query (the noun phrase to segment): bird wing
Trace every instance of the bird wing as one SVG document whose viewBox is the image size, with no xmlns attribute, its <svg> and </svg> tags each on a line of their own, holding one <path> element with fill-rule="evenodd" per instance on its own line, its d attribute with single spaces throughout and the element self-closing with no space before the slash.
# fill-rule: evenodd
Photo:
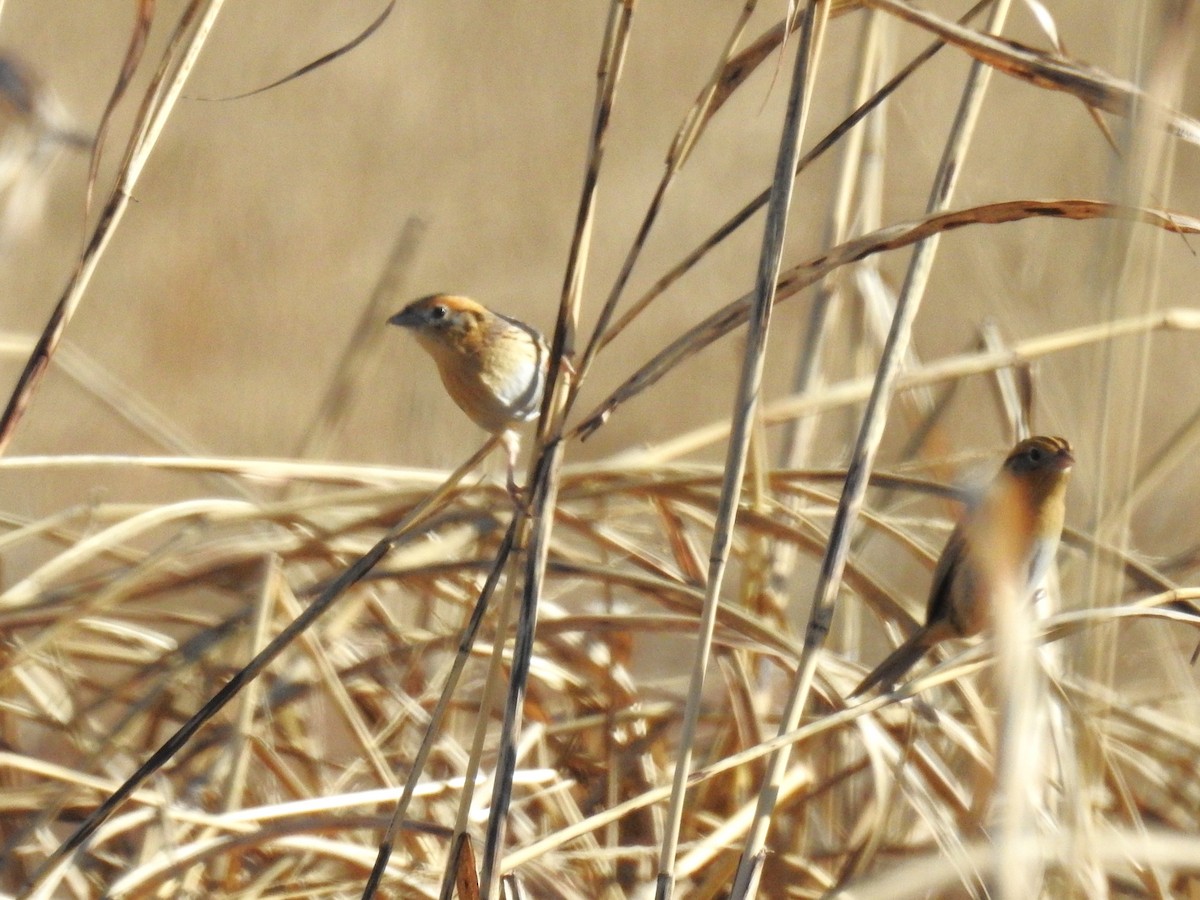
<svg viewBox="0 0 1200 900">
<path fill-rule="evenodd" d="M 943 622 L 952 624 L 951 586 L 959 569 L 964 564 L 965 538 L 964 528 L 960 522 L 953 530 L 936 564 L 927 602 L 925 625 L 930 627 Z"/>
<path fill-rule="evenodd" d="M 848 699 L 860 696 L 876 685 L 882 685 L 885 690 L 891 690 L 897 682 L 929 649 L 928 639 L 929 633 L 927 628 L 922 627 L 897 648 L 865 677 L 849 696 Z"/>
</svg>

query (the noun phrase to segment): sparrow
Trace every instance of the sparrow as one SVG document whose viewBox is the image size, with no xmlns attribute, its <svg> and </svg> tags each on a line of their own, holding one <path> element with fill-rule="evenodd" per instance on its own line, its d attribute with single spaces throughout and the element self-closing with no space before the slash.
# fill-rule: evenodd
<svg viewBox="0 0 1200 900">
<path fill-rule="evenodd" d="M 1034 436 L 1021 441 L 1011 450 L 994 479 L 954 528 L 936 564 L 927 604 L 925 624 L 866 676 L 849 697 L 858 697 L 878 684 L 890 689 L 929 649 L 943 640 L 976 635 L 991 623 L 994 598 L 1004 585 L 1019 592 L 1024 601 L 1040 586 L 1054 559 L 1064 522 L 1066 486 L 1074 460 L 1069 442 L 1061 437 Z"/>
<path fill-rule="evenodd" d="M 540 332 L 523 322 L 492 311 L 467 297 L 436 293 L 413 301 L 387 322 L 411 330 L 419 345 L 432 357 L 449 396 L 470 419 L 486 431 L 499 436 L 507 455 L 507 485 L 510 495 L 519 502 L 520 492 L 514 479 L 519 446 L 517 426 L 538 416 L 547 375 L 548 347 Z"/>
</svg>

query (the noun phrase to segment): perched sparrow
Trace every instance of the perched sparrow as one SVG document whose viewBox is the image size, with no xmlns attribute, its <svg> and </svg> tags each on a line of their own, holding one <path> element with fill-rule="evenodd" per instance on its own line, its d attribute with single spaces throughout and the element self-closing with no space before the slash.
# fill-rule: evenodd
<svg viewBox="0 0 1200 900">
<path fill-rule="evenodd" d="M 1074 460 L 1069 442 L 1060 437 L 1035 436 L 1017 443 L 978 502 L 963 517 L 952 532 L 935 568 L 924 625 L 866 676 L 850 696 L 855 698 L 880 683 L 889 689 L 934 645 L 946 639 L 975 635 L 991 623 L 993 599 L 1002 587 L 1002 578 L 1026 600 L 1042 582 L 1054 558 L 1064 522 L 1066 485 Z"/>
<path fill-rule="evenodd" d="M 507 454 L 507 486 L 514 499 L 520 498 L 514 475 L 520 440 L 514 428 L 538 415 L 547 373 L 548 348 L 540 332 L 520 321 L 500 315 L 465 297 L 439 294 L 414 300 L 388 322 L 411 330 L 422 348 L 435 360 L 442 382 L 455 403 L 481 428 L 500 436 Z"/>
</svg>

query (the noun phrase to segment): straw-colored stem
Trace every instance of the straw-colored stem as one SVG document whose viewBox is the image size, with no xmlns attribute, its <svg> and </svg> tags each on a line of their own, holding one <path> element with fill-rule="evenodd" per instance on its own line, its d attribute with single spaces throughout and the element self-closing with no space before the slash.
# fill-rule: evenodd
<svg viewBox="0 0 1200 900">
<path fill-rule="evenodd" d="M 69 837 L 42 863 L 32 881 L 29 890 L 55 882 L 75 855 L 128 797 L 134 791 L 173 757 L 209 719 L 215 715 L 330 607 L 344 591 L 367 575 L 405 533 L 440 504 L 453 489 L 499 442 L 494 435 L 447 479 L 446 483 L 415 507 L 368 552 L 338 576 L 308 607 L 191 717 L 71 833 Z"/>
<path fill-rule="evenodd" d="M 207 0 L 169 81 L 157 80 L 152 88 L 152 102 L 141 113 L 115 185 L 69 281 L 29 358 L 4 411 L 0 416 L 0 456 L 7 450 L 17 427 L 90 283 L 91 279 L 133 196 L 136 184 L 158 140 L 223 6 L 224 0 Z"/>
<path fill-rule="evenodd" d="M 520 548 L 525 551 L 526 567 L 511 667 L 488 822 L 480 866 L 480 900 L 500 896 L 500 857 L 503 851 L 525 695 L 559 487 L 560 472 L 565 451 L 564 424 L 571 384 L 569 360 L 573 357 L 598 196 L 599 181 L 613 108 L 629 46 L 635 0 L 612 0 L 597 73 L 597 87 L 587 163 L 561 295 L 558 317 L 551 345 L 550 365 L 526 490 L 531 510 L 530 528 L 518 534 Z"/>
<path fill-rule="evenodd" d="M 661 847 L 656 892 L 658 900 L 671 898 L 674 887 L 674 864 L 678 846 L 696 732 L 715 623 L 733 535 L 733 524 L 737 513 L 752 429 L 756 419 L 772 308 L 805 117 L 805 100 L 810 78 L 810 56 L 816 20 L 825 21 L 815 2 L 807 5 L 801 27 L 775 169 L 757 273 L 755 295 L 739 381 L 734 399 L 730 440 L 727 449 L 721 495 L 714 525 L 704 600 L 676 758 L 672 793 Z"/>
<path fill-rule="evenodd" d="M 429 718 L 420 746 L 408 769 L 403 791 L 381 840 L 375 864 L 362 894 L 362 900 L 372 900 L 384 874 L 396 838 L 405 821 L 409 805 L 415 793 L 428 758 L 472 651 L 477 636 L 501 575 L 507 568 L 517 523 L 515 517 L 497 552 L 495 561 L 461 637 L 457 651 L 444 680 L 439 698 Z M 480 707 L 476 739 L 480 754 L 473 754 L 468 773 L 464 780 L 464 790 L 454 837 L 465 835 L 475 774 L 477 770 L 490 705 L 486 695 Z M 495 672 L 494 677 L 488 679 L 488 684 L 498 684 L 503 656 L 504 641 L 496 640 L 491 663 Z M 496 634 L 504 635 L 502 627 Z"/>
<path fill-rule="evenodd" d="M 912 329 L 928 279 L 938 244 L 936 236 L 916 244 L 892 324 L 876 374 L 829 537 L 829 542 L 818 577 L 800 665 L 780 718 L 780 734 L 795 729 L 806 707 L 821 650 L 830 630 L 852 532 L 861 509 L 885 426 L 899 371 L 899 363 L 908 347 Z M 930 215 L 948 208 L 975 125 L 990 73 L 982 64 L 974 63 L 967 78 L 960 105 L 948 139 L 927 208 Z M 752 897 L 778 788 L 790 760 L 787 747 L 771 758 L 763 781 L 756 818 L 745 843 L 732 897 Z M 992 32 L 1002 29 L 1010 5 L 1009 0 L 998 0 L 991 14 L 988 27 Z"/>
<path fill-rule="evenodd" d="M 600 313 L 577 368 L 578 377 L 568 401 L 568 411 L 573 405 L 579 384 L 586 376 L 599 350 L 618 303 L 653 227 L 667 192 L 711 117 L 712 104 L 723 74 L 745 29 L 747 23 L 757 4 L 757 0 L 746 0 L 708 85 L 704 88 L 677 131 L 666 160 L 664 171 L 637 233 Z"/>
<path fill-rule="evenodd" d="M 855 263 L 872 255 L 909 246 L 966 225 L 994 225 L 1040 217 L 1061 218 L 1071 220 L 1110 219 L 1138 222 L 1181 234 L 1200 233 L 1200 219 L 1147 208 L 1124 206 L 1101 201 L 1068 199 L 1009 201 L 949 212 L 933 212 L 918 220 L 888 226 L 846 242 L 781 274 L 777 285 L 776 302 L 790 299 L 837 268 Z M 605 423 L 618 406 L 650 387 L 681 362 L 746 322 L 752 298 L 748 293 L 710 315 L 671 343 L 640 368 L 576 426 L 573 432 L 586 438 Z"/>
</svg>

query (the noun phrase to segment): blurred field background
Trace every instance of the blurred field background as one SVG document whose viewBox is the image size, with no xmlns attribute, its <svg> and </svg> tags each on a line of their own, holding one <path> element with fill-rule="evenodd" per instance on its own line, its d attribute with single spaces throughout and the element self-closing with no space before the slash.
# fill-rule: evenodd
<svg viewBox="0 0 1200 900">
<path fill-rule="evenodd" d="M 416 343 L 382 322 L 361 342 L 354 332 L 407 221 L 424 223 L 385 310 L 435 290 L 462 293 L 552 332 L 580 196 L 608 6 L 601 3 L 400 3 L 376 34 L 342 58 L 275 89 L 234 101 L 353 39 L 382 10 L 379 2 L 226 5 L 53 361 L 0 464 L 3 640 L 0 891 L 16 895 L 75 825 L 311 597 L 478 447 L 484 437 L 449 401 Z M 495 458 L 411 544 L 262 675 L 258 694 L 234 704 L 124 810 L 153 809 L 50 881 L 45 896 L 358 896 L 463 625 L 510 513 Z M 509 847 L 526 849 L 568 825 L 670 782 L 725 444 L 708 440 L 676 459 L 654 456 L 668 441 L 729 418 L 743 348 L 742 330 L 697 353 L 615 413 L 587 442 L 571 441 L 535 662 Z M 1029 882 L 1040 896 L 1200 896 L 1196 865 L 1198 712 L 1191 626 L 1102 615 L 1060 645 L 1065 675 L 1052 694 L 1078 755 L 1030 778 L 1046 850 Z M 942 685 L 929 695 L 953 710 L 931 724 L 904 704 L 828 732 L 815 750 L 793 753 L 798 788 L 772 828 L 760 895 L 809 897 L 840 889 L 871 897 L 1012 895 L 975 851 L 991 844 L 992 691 L 965 701 Z M 1041 354 L 1032 367 L 1032 430 L 1069 437 L 1077 451 L 1067 522 L 1082 535 L 1061 556 L 1063 609 L 1111 608 L 1195 582 L 1200 542 L 1195 513 L 1200 333 L 1186 315 L 1175 324 Z M 1006 225 L 969 224 L 944 236 L 914 331 L 909 369 L 975 349 L 985 320 L 1006 345 L 1174 309 L 1194 311 L 1198 239 L 1145 226 L 1034 217 Z M 821 544 L 862 414 L 859 402 L 820 410 L 797 476 L 781 474 L 785 427 L 763 430 L 755 458 L 776 472 L 739 522 L 708 692 L 695 763 L 703 766 L 773 736 L 808 615 Z M 996 73 L 989 86 L 952 209 L 1010 200 L 1090 198 L 1200 215 L 1198 147 L 1106 113 L 1120 156 L 1077 98 Z M 580 328 L 588 336 L 656 188 L 676 129 L 717 66 L 743 3 L 639 3 L 605 145 Z M 69 277 L 115 175 L 137 107 L 185 3 L 159 2 L 143 63 L 115 114 L 86 225 L 87 152 L 68 148 L 19 172 L 7 190 L 0 259 L 4 379 L 12 384 Z M 855 172 L 850 234 L 921 217 L 970 61 L 951 46 L 920 68 L 874 116 L 877 155 L 842 161 L 843 139 L 797 178 L 783 257 L 784 270 L 824 252 L 843 164 Z M 617 314 L 771 181 L 796 43 L 791 39 L 728 98 L 672 185 Z M 929 572 L 956 506 L 916 492 L 871 492 L 866 509 L 878 520 L 857 543 L 821 679 L 844 694 L 886 650 L 882 623 L 921 615 Z M 1043 1 L 1074 61 L 1156 90 L 1182 115 L 1200 119 L 1195 3 Z M 113 88 L 134 20 L 133 4 L 6 1 L 0 8 L 0 46 L 30 64 L 79 131 L 93 132 Z M 752 289 L 763 231 L 761 212 L 702 260 L 599 355 L 583 385 L 572 425 L 678 334 Z M 876 468 L 944 482 L 992 468 L 1015 438 L 988 375 L 964 378 L 916 452 L 911 446 L 942 386 L 895 401 Z M 532 897 L 633 896 L 654 881 L 662 804 L 525 857 L 516 877 Z M 408 814 L 435 831 L 401 836 L 381 896 L 437 896 L 470 744 L 492 639 L 492 618 L 425 777 L 437 785 Z M 883 13 L 854 10 L 829 21 L 802 150 L 845 117 L 865 59 L 889 77 L 932 37 Z M 760 759 L 693 790 L 685 815 L 677 896 L 725 896 L 762 773 Z M 873 257 L 879 292 L 841 269 L 814 391 L 873 374 L 910 250 Z M 779 304 L 768 349 L 764 401 L 788 397 L 815 290 Z M 366 819 L 272 832 L 267 813 L 231 819 L 234 810 L 389 787 L 394 793 L 346 806 Z M 184 472 L 136 463 L 74 465 L 46 458 L 85 454 L 218 460 Z M 241 458 L 372 464 L 388 469 L 232 472 Z M 1016 2 L 1003 35 L 1049 52 L 1033 6 Z M 335 423 L 320 411 L 349 347 L 358 366 Z M 1141 575 L 1123 576 L 1088 550 L 1091 536 L 1125 554 Z M 739 48 L 776 24 L 787 9 L 759 2 Z M 800 549 L 798 562 L 764 585 L 775 542 Z M 912 752 L 924 786 L 899 778 L 900 756 Z M 489 787 L 479 789 L 471 833 L 481 837 Z M 952 21 L 966 4 L 932 0 L 928 10 Z M 220 498 L 241 504 L 184 511 L 174 504 Z M 700 841 L 730 821 L 743 823 L 708 846 Z M 144 529 L 111 530 L 120 523 L 158 514 Z M 485 775 L 494 767 L 494 732 L 482 752 Z M 809 718 L 839 708 L 825 691 Z M 662 583 L 624 582 L 629 568 Z M 878 42 L 861 51 L 870 15 Z"/>
</svg>

